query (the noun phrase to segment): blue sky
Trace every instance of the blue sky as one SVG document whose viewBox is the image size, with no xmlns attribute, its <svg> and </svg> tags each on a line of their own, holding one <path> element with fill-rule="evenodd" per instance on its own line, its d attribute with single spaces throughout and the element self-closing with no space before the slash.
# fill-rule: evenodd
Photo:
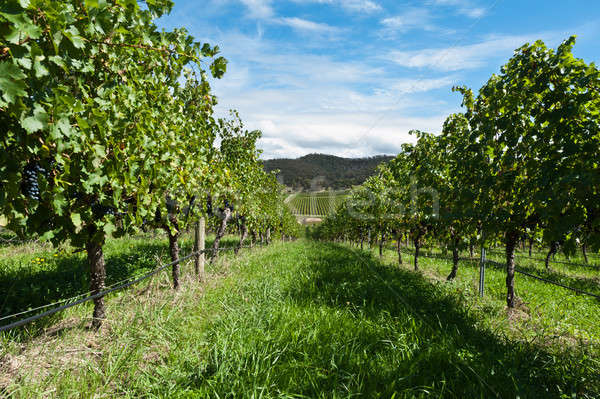
<svg viewBox="0 0 600 399">
<path fill-rule="evenodd" d="M 460 109 L 461 97 L 450 89 L 455 85 L 466 85 L 476 90 L 509 59 L 515 49 L 525 43 L 541 39 L 554 48 L 570 35 L 578 35 L 574 54 L 588 62 L 600 62 L 600 0 L 435 0 L 413 1 L 354 0 L 176 0 L 172 13 L 156 22 L 162 28 L 184 27 L 198 40 L 220 46 L 222 54 L 229 60 L 228 71 L 221 80 L 212 82 L 213 90 L 219 99 L 217 114 L 224 117 L 229 109 L 238 109 L 248 129 L 261 129 L 264 133 L 260 143 L 264 158 L 293 157 L 315 152 L 354 157 L 397 153 L 402 143 L 415 140 L 408 133 L 412 128 L 438 133 L 446 116 Z"/>
</svg>

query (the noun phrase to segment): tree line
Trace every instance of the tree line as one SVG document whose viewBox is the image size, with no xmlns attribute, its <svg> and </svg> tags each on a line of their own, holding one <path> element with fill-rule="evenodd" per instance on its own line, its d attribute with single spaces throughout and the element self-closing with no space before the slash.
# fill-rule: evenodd
<svg viewBox="0 0 600 399">
<path fill-rule="evenodd" d="M 379 240 L 381 252 L 385 240 L 396 239 L 398 247 L 398 261 L 402 264 L 401 243 L 410 239 L 414 244 L 414 269 L 418 269 L 420 248 L 428 241 L 440 243 L 453 252 L 453 267 L 447 279 L 457 276 L 460 251 L 475 245 L 504 244 L 506 260 L 506 302 L 508 307 L 515 307 L 514 275 L 515 271 L 515 249 L 520 242 L 528 242 L 530 249 L 535 241 L 549 248 L 546 261 L 561 248 L 568 256 L 581 249 L 587 261 L 587 251 L 600 249 L 600 73 L 597 67 L 573 56 L 574 37 L 570 37 L 554 50 L 540 41 L 517 48 L 512 58 L 475 93 L 465 86 L 452 89 L 462 94 L 464 111 L 448 116 L 439 135 L 413 130 L 417 144 L 405 144 L 395 159 L 379 167 L 377 173 L 355 189 L 334 215 L 326 219 L 315 233 L 320 239 L 357 241 Z"/>
<path fill-rule="evenodd" d="M 232 218 L 242 231 L 240 247 L 248 234 L 291 236 L 297 234 L 297 223 L 283 204 L 282 190 L 273 173 L 264 173 L 256 144 L 261 135 L 260 131 L 248 131 L 234 111 L 229 118 L 216 118 L 212 110 L 218 101 L 210 89 L 209 76 L 220 79 L 226 71 L 227 60 L 219 55 L 219 47 L 197 42 L 183 27 L 169 31 L 159 30 L 153 21 L 171 11 L 174 2 L 167 0 L 147 0 L 141 3 L 129 0 L 6 0 L 0 6 L 0 212 L 7 221 L 6 227 L 22 237 L 36 236 L 57 244 L 68 241 L 72 245 L 86 250 L 90 271 L 90 291 L 94 294 L 103 290 L 105 277 L 103 246 L 108 237 L 120 237 L 141 229 L 160 228 L 168 233 L 172 262 L 179 259 L 178 240 L 182 231 L 202 218 L 208 218 L 216 233 L 214 256 Z M 105 316 L 103 297 L 95 300 L 93 326 L 99 328 Z M 179 264 L 173 266 L 173 287 L 179 288 Z"/>
<path fill-rule="evenodd" d="M 279 171 L 278 175 L 283 184 L 294 189 L 311 191 L 329 188 L 337 190 L 344 189 L 361 184 L 371 175 L 375 172 L 377 166 L 383 162 L 393 159 L 393 157 L 384 155 L 366 158 L 345 158 L 322 154 L 309 154 L 296 159 L 273 159 L 264 161 L 265 171 Z"/>
</svg>

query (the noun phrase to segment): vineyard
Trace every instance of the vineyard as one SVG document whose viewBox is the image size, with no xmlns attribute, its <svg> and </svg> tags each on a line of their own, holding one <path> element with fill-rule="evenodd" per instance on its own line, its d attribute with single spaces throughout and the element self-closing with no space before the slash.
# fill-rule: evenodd
<svg viewBox="0 0 600 399">
<path fill-rule="evenodd" d="M 0 397 L 281 397 L 308 398 L 521 397 L 600 398 L 600 69 L 574 56 L 575 36 L 553 49 L 540 41 L 522 46 L 476 93 L 465 85 L 452 88 L 462 96 L 462 110 L 447 117 L 439 135 L 417 130 L 396 156 L 367 159 L 378 166 L 374 174 L 345 191 L 300 192 L 289 196 L 274 171 L 266 172 L 259 145 L 263 132 L 247 128 L 237 110 L 219 118 L 211 82 L 226 77 L 228 63 L 216 45 L 198 42 L 185 28 L 161 29 L 155 24 L 175 7 L 171 0 L 4 0 L 0 6 L 0 355 Z M 274 24 L 316 29 L 328 26 L 298 19 L 269 17 Z M 315 156 L 326 167 L 333 157 Z M 260 15 L 272 15 L 269 6 Z"/>
<path fill-rule="evenodd" d="M 302 216 L 326 216 L 335 212 L 338 206 L 343 202 L 347 195 L 347 191 L 329 191 L 325 192 L 305 193 L 292 194 L 286 199 L 286 203 L 291 212 L 295 215 Z"/>
<path fill-rule="evenodd" d="M 600 249 L 600 178 L 598 160 L 600 145 L 600 71 L 572 54 L 575 38 L 571 37 L 554 50 L 539 41 L 519 48 L 498 75 L 493 75 L 477 94 L 465 87 L 454 88 L 463 95 L 464 112 L 450 115 L 445 121 L 441 136 L 415 130 L 416 144 L 404 144 L 402 152 L 393 160 L 379 167 L 378 173 L 353 190 L 337 212 L 325 220 L 316 233 L 317 238 L 325 240 L 348 240 L 359 243 L 378 241 L 381 252 L 386 241 L 396 240 L 399 264 L 403 264 L 400 243 L 411 241 L 414 246 L 413 270 L 418 271 L 420 250 L 424 245 L 434 245 L 452 251 L 453 265 L 447 277 L 449 282 L 458 276 L 460 251 L 477 247 L 482 248 L 482 264 L 485 249 L 501 245 L 506 273 L 506 306 L 514 310 L 519 300 L 515 293 L 515 251 L 518 246 L 540 244 L 548 249 L 544 262 L 546 270 L 550 270 L 549 261 L 560 249 L 570 258 L 580 251 L 585 264 L 589 263 L 588 252 L 598 253 Z M 480 284 L 484 284 L 484 271 L 482 266 Z"/>
</svg>

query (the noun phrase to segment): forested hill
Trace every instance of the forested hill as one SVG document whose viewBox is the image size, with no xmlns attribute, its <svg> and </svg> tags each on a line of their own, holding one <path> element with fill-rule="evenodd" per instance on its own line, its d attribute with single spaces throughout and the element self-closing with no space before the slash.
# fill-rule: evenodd
<svg viewBox="0 0 600 399">
<path fill-rule="evenodd" d="M 368 176 L 372 175 L 379 164 L 393 159 L 393 157 L 384 155 L 365 158 L 344 158 L 330 155 L 320 154 L 311 154 L 295 159 L 274 159 L 264 161 L 265 171 L 279 170 L 282 183 L 289 187 L 307 189 L 311 189 L 311 182 L 320 175 L 326 179 L 319 185 L 324 188 L 329 187 L 335 189 L 351 188 L 351 186 L 361 184 Z"/>
</svg>

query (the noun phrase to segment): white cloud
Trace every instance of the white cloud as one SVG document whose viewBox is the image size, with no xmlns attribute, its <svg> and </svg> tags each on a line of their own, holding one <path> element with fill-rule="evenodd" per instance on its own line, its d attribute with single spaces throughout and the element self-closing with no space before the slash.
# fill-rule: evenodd
<svg viewBox="0 0 600 399">
<path fill-rule="evenodd" d="M 431 22 L 432 18 L 428 10 L 421 8 L 412 8 L 399 15 L 383 19 L 381 23 L 385 28 L 385 33 L 405 32 L 413 29 L 436 30 L 435 26 Z"/>
<path fill-rule="evenodd" d="M 219 43 L 224 55 L 230 60 L 225 78 L 211 83 L 219 100 L 217 116 L 226 116 L 229 108 L 237 108 L 248 129 L 261 129 L 264 134 L 259 146 L 264 150 L 263 158 L 300 156 L 312 152 L 330 153 L 341 156 L 364 156 L 382 153 L 394 154 L 398 152 L 402 143 L 415 141 L 408 133 L 412 129 L 439 132 L 446 115 L 456 110 L 426 92 L 452 85 L 456 78 L 452 76 L 436 77 L 399 78 L 391 75 L 386 68 L 372 65 L 368 59 L 355 58 L 338 60 L 332 55 L 317 55 L 297 49 L 282 48 L 279 44 L 256 36 L 249 36 L 238 33 L 223 33 L 213 41 Z"/>
<path fill-rule="evenodd" d="M 381 10 L 383 8 L 378 4 L 369 0 L 341 0 L 340 3 L 342 6 L 349 10 L 365 12 L 373 12 Z"/>
<path fill-rule="evenodd" d="M 374 1 L 370 0 L 292 0 L 298 3 L 312 3 L 327 4 L 339 6 L 349 11 L 354 12 L 370 13 L 375 12 L 382 10 L 382 8 L 379 4 Z"/>
<path fill-rule="evenodd" d="M 446 87 L 451 85 L 456 82 L 455 78 L 449 76 L 435 79 L 401 79 L 391 85 L 391 91 L 401 94 L 409 94 L 429 91 L 435 89 Z"/>
<path fill-rule="evenodd" d="M 272 87 L 294 89 L 306 87 L 311 84 L 340 87 L 353 83 L 380 84 L 387 74 L 383 67 L 375 67 L 360 59 L 354 59 L 338 61 L 327 55 L 317 55 L 294 48 L 282 47 L 278 44 L 264 39 L 233 32 L 229 32 L 210 38 L 205 38 L 209 42 L 219 43 L 222 54 L 232 62 L 224 79 L 217 81 L 219 85 L 230 81 L 230 74 L 242 67 L 253 69 L 250 77 L 254 87 Z"/>
<path fill-rule="evenodd" d="M 296 30 L 301 31 L 317 33 L 331 33 L 338 32 L 340 29 L 324 23 L 320 23 L 297 17 L 276 17 L 273 9 L 271 5 L 272 0 L 240 0 L 248 9 L 248 17 L 262 20 L 263 22 L 275 24 L 282 24 Z"/>
<path fill-rule="evenodd" d="M 353 12 L 369 13 L 382 10 L 381 6 L 372 0 L 292 0 L 298 3 L 315 3 L 336 5 Z M 260 19 L 273 19 L 275 13 L 272 6 L 272 0 L 238 0 L 248 8 L 248 17 Z M 299 18 L 288 18 L 291 19 L 298 19 L 304 21 Z"/>
<path fill-rule="evenodd" d="M 248 9 L 249 12 L 248 16 L 250 17 L 263 19 L 272 17 L 274 13 L 271 4 L 271 0 L 240 0 Z"/>
<path fill-rule="evenodd" d="M 483 8 L 478 7 L 474 7 L 472 8 L 464 8 L 459 10 L 459 12 L 471 18 L 479 18 L 484 16 L 487 12 L 487 10 Z"/>
<path fill-rule="evenodd" d="M 415 138 L 407 133 L 411 130 L 416 129 L 438 133 L 447 114 L 442 114 L 428 118 L 410 117 L 395 115 L 383 115 L 376 117 L 369 113 L 355 113 L 351 114 L 343 113 L 312 113 L 300 115 L 285 115 L 273 113 L 263 115 L 261 120 L 256 124 L 262 128 L 264 136 L 260 144 L 264 151 L 264 158 L 291 157 L 298 157 L 312 152 L 327 153 L 340 156 L 357 157 L 378 154 L 397 154 L 400 150 L 403 143 L 414 142 Z"/>
<path fill-rule="evenodd" d="M 393 51 L 389 53 L 388 58 L 397 64 L 405 67 L 418 68 L 427 68 L 445 71 L 456 71 L 476 68 L 488 64 L 491 60 L 500 59 L 505 59 L 512 55 L 512 51 L 520 47 L 527 42 L 532 42 L 549 34 L 538 34 L 536 35 L 512 36 L 506 36 L 494 37 L 482 42 L 474 44 L 444 48 L 432 48 L 410 51 Z"/>
<path fill-rule="evenodd" d="M 448 6 L 454 8 L 455 12 L 459 14 L 464 15 L 470 18 L 479 18 L 483 16 L 487 13 L 487 10 L 474 4 L 472 0 L 432 0 L 432 4 L 440 6 Z"/>
<path fill-rule="evenodd" d="M 276 20 L 281 23 L 295 29 L 304 31 L 319 32 L 324 33 L 328 32 L 331 33 L 339 31 L 339 29 L 335 27 L 323 23 L 319 23 L 300 18 L 294 17 L 286 17 Z"/>
<path fill-rule="evenodd" d="M 428 90 L 452 84 L 451 78 L 427 79 L 390 79 L 380 70 L 358 62 L 342 63 L 329 58 L 303 54 L 290 54 L 272 58 L 267 46 L 260 51 L 266 51 L 262 60 L 252 57 L 250 62 L 254 67 L 269 67 L 268 78 L 287 85 L 274 87 L 257 84 L 256 70 L 252 71 L 233 58 L 228 73 L 232 79 L 215 82 L 212 86 L 219 99 L 218 115 L 226 115 L 226 110 L 233 106 L 238 110 L 248 129 L 261 129 L 264 135 L 259 146 L 264 149 L 264 158 L 301 156 L 311 152 L 329 153 L 341 156 L 365 156 L 383 153 L 394 154 L 398 152 L 402 143 L 414 141 L 407 133 L 412 129 L 440 132 L 443 120 L 448 113 L 448 105 L 425 95 Z M 380 87 L 376 90 L 350 89 L 358 82 Z M 431 109 L 430 116 L 414 117 L 414 110 L 421 108 Z"/>
<path fill-rule="evenodd" d="M 405 7 L 402 13 L 370 15 L 370 19 L 351 18 L 343 12 L 376 11 L 383 9 L 374 1 L 312 0 L 290 0 L 299 3 L 326 3 L 334 7 L 308 7 L 295 14 L 286 6 L 286 14 L 278 14 L 280 3 L 270 0 L 212 0 L 202 10 L 193 5 L 177 9 L 170 18 L 173 26 L 185 25 L 200 40 L 219 45 L 223 54 L 229 61 L 227 74 L 222 80 L 212 81 L 213 90 L 219 100 L 215 116 L 226 116 L 229 108 L 238 109 L 247 129 L 261 129 L 264 133 L 259 146 L 264 148 L 264 158 L 300 156 L 312 151 L 347 156 L 359 156 L 398 152 L 402 143 L 415 141 L 408 133 L 412 128 L 438 133 L 446 116 L 460 109 L 460 97 L 450 94 L 450 86 L 463 83 L 475 86 L 512 55 L 512 50 L 541 37 L 550 45 L 566 37 L 574 30 L 534 35 L 481 37 L 481 30 L 472 30 L 473 37 L 458 46 L 443 48 L 448 41 L 439 40 L 443 18 L 459 13 L 446 8 L 451 6 L 466 15 L 458 0 L 438 0 L 440 8 L 432 7 L 434 0 L 417 1 L 423 9 Z M 410 30 L 410 38 L 393 42 L 374 40 L 383 28 L 399 33 Z M 323 40 L 324 34 L 338 30 L 343 40 Z M 284 25 L 308 35 L 290 35 L 280 29 Z M 483 66 L 475 73 L 451 72 Z M 222 21 L 216 17 L 232 11 L 231 19 Z M 436 33 L 434 41 L 429 41 L 433 35 L 421 34 L 427 28 Z M 588 41 L 597 36 L 597 24 L 591 24 L 589 30 L 595 32 Z M 251 18 L 238 19 L 240 11 Z M 382 23 L 372 26 L 373 16 Z M 330 12 L 326 19 L 322 18 L 323 12 Z M 421 68 L 425 70 L 407 69 L 402 67 Z"/>
</svg>

